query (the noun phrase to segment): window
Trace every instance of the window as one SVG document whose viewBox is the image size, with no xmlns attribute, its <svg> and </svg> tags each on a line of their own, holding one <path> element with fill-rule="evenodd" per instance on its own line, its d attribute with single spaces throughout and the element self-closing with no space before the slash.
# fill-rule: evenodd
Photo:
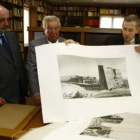
<svg viewBox="0 0 140 140">
<path fill-rule="evenodd" d="M 124 17 L 118 16 L 100 16 L 100 23 L 99 27 L 102 28 L 110 28 L 121 29 L 122 27 L 122 25 Z"/>
<path fill-rule="evenodd" d="M 24 8 L 24 46 L 28 46 L 29 40 L 29 36 L 28 38 L 29 35 L 28 34 L 27 27 L 29 27 L 29 8 L 25 7 Z"/>
<path fill-rule="evenodd" d="M 123 19 L 125 18 L 122 17 L 114 17 L 113 20 L 113 28 L 122 28 Z"/>
</svg>

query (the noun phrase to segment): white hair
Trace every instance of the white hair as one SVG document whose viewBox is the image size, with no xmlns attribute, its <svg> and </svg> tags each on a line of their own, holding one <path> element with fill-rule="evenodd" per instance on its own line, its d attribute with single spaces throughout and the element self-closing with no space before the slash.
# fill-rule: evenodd
<svg viewBox="0 0 140 140">
<path fill-rule="evenodd" d="M 42 21 L 42 25 L 43 29 L 46 29 L 46 22 L 49 21 L 58 21 L 59 25 L 59 29 L 61 26 L 61 24 L 59 18 L 53 15 L 48 15 L 50 16 L 45 16 Z"/>
</svg>

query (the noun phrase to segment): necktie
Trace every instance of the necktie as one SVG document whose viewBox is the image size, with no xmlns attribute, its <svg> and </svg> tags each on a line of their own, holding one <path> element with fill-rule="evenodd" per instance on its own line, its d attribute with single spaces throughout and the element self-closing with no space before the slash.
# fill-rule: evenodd
<svg viewBox="0 0 140 140">
<path fill-rule="evenodd" d="M 2 34 L 0 37 L 0 38 L 2 41 L 2 45 L 6 51 L 10 56 L 12 59 L 12 55 L 11 52 L 10 47 L 5 38 Z"/>
</svg>

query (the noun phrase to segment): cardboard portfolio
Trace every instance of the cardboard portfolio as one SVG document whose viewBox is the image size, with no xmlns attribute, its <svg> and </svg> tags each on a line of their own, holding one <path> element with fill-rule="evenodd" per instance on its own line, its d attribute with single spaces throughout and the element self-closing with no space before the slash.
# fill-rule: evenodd
<svg viewBox="0 0 140 140">
<path fill-rule="evenodd" d="M 0 107 L 0 137 L 14 137 L 14 135 L 19 134 L 17 133 L 22 132 L 27 125 L 40 110 L 40 107 L 31 105 L 27 105 L 13 104 L 6 104 Z"/>
</svg>

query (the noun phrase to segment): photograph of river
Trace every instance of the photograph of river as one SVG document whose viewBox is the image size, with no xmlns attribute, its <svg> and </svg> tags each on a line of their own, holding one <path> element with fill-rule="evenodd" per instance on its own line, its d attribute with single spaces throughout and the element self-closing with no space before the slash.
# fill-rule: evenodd
<svg viewBox="0 0 140 140">
<path fill-rule="evenodd" d="M 57 56 L 60 79 L 61 86 L 63 98 L 65 99 L 86 98 L 101 98 L 118 97 L 131 96 L 127 74 L 125 58 L 92 58 L 76 56 L 68 55 L 59 55 Z"/>
</svg>

